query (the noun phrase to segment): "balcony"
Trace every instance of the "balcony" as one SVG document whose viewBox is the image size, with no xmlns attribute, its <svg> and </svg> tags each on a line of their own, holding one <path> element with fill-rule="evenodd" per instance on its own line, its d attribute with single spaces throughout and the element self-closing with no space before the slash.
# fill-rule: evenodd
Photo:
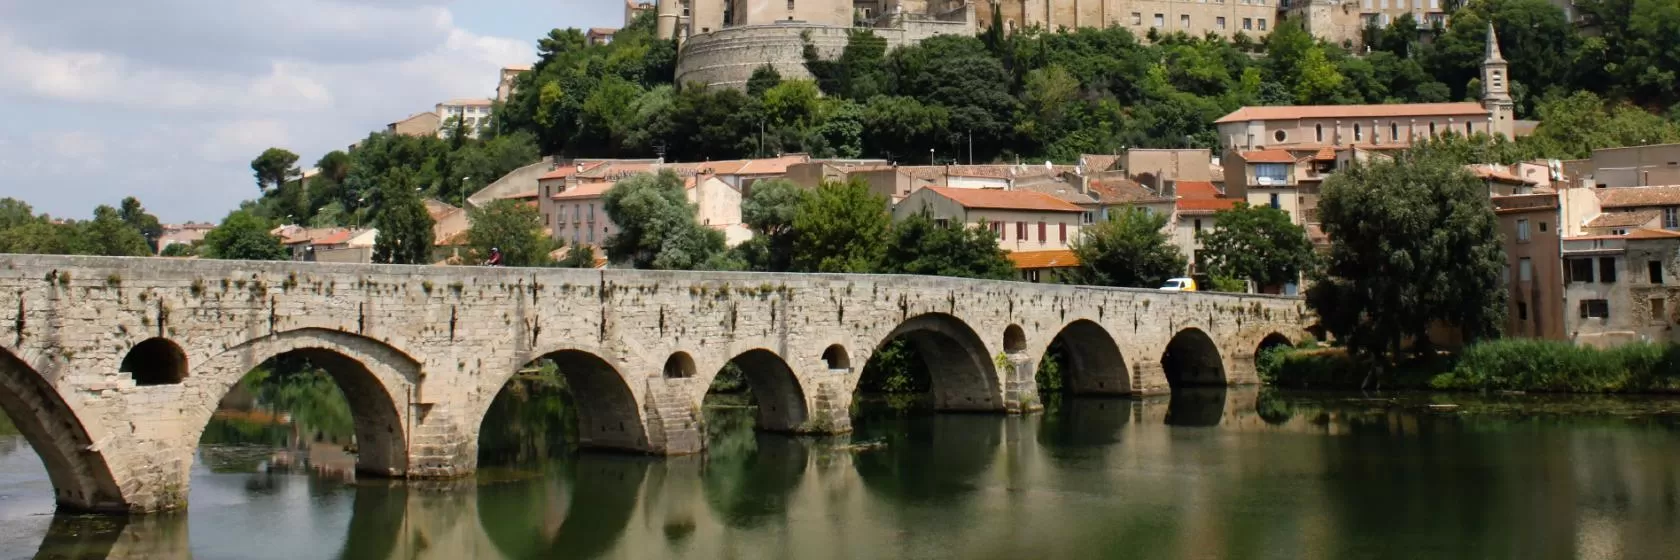
<svg viewBox="0 0 1680 560">
<path fill-rule="evenodd" d="M 1574 239 L 1563 239 L 1561 250 L 1565 255 L 1576 254 L 1603 254 L 1624 252 L 1626 248 L 1626 240 L 1614 238 L 1578 238 Z"/>
</svg>

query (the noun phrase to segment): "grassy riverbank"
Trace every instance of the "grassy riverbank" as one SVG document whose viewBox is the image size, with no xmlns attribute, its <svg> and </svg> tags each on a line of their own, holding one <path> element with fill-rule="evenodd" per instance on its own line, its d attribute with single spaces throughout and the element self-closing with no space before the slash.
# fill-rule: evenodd
<svg viewBox="0 0 1680 560">
<path fill-rule="evenodd" d="M 1374 381 L 1384 389 L 1472 391 L 1517 391 L 1571 393 L 1635 393 L 1680 392 L 1680 345 L 1638 343 L 1607 349 L 1576 346 L 1567 342 L 1526 339 L 1507 339 L 1474 344 L 1458 354 L 1414 358 L 1392 366 Z M 1314 389 L 1359 389 L 1376 364 L 1350 356 L 1340 348 L 1322 349 L 1283 349 L 1263 354 L 1257 362 L 1263 381 L 1280 387 Z"/>
</svg>

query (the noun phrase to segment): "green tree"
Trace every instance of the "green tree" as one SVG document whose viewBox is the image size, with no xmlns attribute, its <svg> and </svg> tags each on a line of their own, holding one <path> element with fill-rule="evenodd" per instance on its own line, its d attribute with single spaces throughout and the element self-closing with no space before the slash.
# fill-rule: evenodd
<svg viewBox="0 0 1680 560">
<path fill-rule="evenodd" d="M 147 213 L 139 201 L 134 197 L 126 197 L 121 202 L 119 213 L 120 219 L 141 234 L 150 248 L 155 252 L 157 243 L 163 232 L 162 225 L 154 215 Z"/>
<path fill-rule="evenodd" d="M 433 222 L 423 203 L 416 193 L 417 189 L 413 174 L 405 169 L 391 169 L 380 189 L 380 209 L 374 218 L 374 225 L 378 230 L 372 259 L 375 263 L 398 264 L 430 264 L 433 245 Z"/>
<path fill-rule="evenodd" d="M 1403 155 L 1395 161 L 1356 166 L 1327 179 L 1320 204 L 1322 225 L 1332 241 L 1327 261 L 1307 295 L 1307 303 L 1321 316 L 1324 326 L 1356 353 L 1390 364 L 1399 357 L 1402 341 L 1410 338 L 1426 342 L 1428 329 L 1436 323 L 1459 327 L 1469 340 L 1497 336 L 1507 311 L 1501 277 L 1507 262 L 1499 241 L 1496 219 L 1484 185 L 1459 164 L 1427 152 Z"/>
<path fill-rule="evenodd" d="M 298 177 L 300 173 L 296 166 L 299 156 L 287 150 L 279 148 L 269 148 L 250 162 L 258 186 L 260 190 L 278 187 L 286 182 Z"/>
<path fill-rule="evenodd" d="M 870 192 L 868 184 L 859 178 L 845 182 L 828 182 L 821 185 L 806 203 L 800 204 L 793 220 L 793 255 L 790 270 L 799 272 L 864 273 L 873 272 L 885 250 L 890 220 L 887 199 Z"/>
<path fill-rule="evenodd" d="M 194 244 L 184 243 L 173 243 L 164 247 L 160 254 L 165 257 L 188 257 L 198 255 L 198 246 Z"/>
<path fill-rule="evenodd" d="M 554 265 L 564 268 L 594 268 L 596 256 L 594 248 L 587 245 L 574 245 L 566 252 L 565 256 L 558 260 Z"/>
<path fill-rule="evenodd" d="M 5 229 L 0 231 L 0 252 L 23 254 L 54 254 L 61 255 L 84 254 L 94 254 L 93 248 L 83 233 L 82 229 L 73 224 L 55 224 L 43 218 Z"/>
<path fill-rule="evenodd" d="M 552 262 L 549 254 L 555 244 L 543 231 L 542 217 L 534 208 L 516 199 L 500 199 L 480 208 L 476 207 L 468 209 L 468 215 L 471 225 L 468 234 L 468 242 L 473 260 L 487 259 L 491 248 L 500 249 L 504 266 L 541 266 Z"/>
<path fill-rule="evenodd" d="M 749 97 L 762 97 L 764 93 L 782 82 L 782 76 L 773 66 L 766 64 L 755 69 L 747 83 L 746 90 Z"/>
<path fill-rule="evenodd" d="M 881 271 L 887 273 L 961 277 L 1000 280 L 1014 279 L 1017 275 L 1013 265 L 999 246 L 997 236 L 984 224 L 974 228 L 955 226 L 940 227 L 925 210 L 893 225 L 891 232 L 892 241 L 888 244 L 881 266 Z"/>
<path fill-rule="evenodd" d="M 1261 287 L 1298 282 L 1302 271 L 1309 268 L 1314 257 L 1313 247 L 1303 227 L 1294 224 L 1287 213 L 1267 206 L 1253 207 L 1239 201 L 1234 209 L 1216 212 L 1214 228 L 1197 232 L 1196 237 L 1203 247 L 1197 254 L 1211 275 L 1241 280 L 1248 280 Z"/>
<path fill-rule="evenodd" d="M 108 256 L 147 256 L 152 254 L 146 240 L 138 230 L 132 227 L 122 219 L 120 212 L 116 209 L 105 205 L 100 205 L 95 209 L 94 219 L 80 224 L 84 236 L 91 245 L 92 254 Z"/>
<path fill-rule="evenodd" d="M 339 150 L 334 150 L 322 156 L 316 163 L 316 167 L 320 172 L 319 177 L 325 178 L 337 183 L 342 183 L 348 176 L 352 160 L 346 152 Z"/>
<path fill-rule="evenodd" d="M 619 226 L 619 232 L 604 241 L 603 246 L 610 261 L 626 263 L 638 269 L 691 270 L 707 268 L 725 253 L 725 242 L 722 232 L 705 227 L 696 221 L 694 205 L 687 202 L 683 179 L 670 170 L 663 170 L 656 175 L 646 174 L 635 175 L 619 182 L 605 193 L 603 202 L 604 210 L 612 221 Z"/>
<path fill-rule="evenodd" d="M 280 239 L 269 232 L 273 224 L 246 210 L 236 210 L 228 215 L 220 225 L 206 234 L 200 253 L 207 258 L 238 260 L 290 260 L 291 252 L 282 245 Z"/>
<path fill-rule="evenodd" d="M 800 207 L 812 199 L 812 193 L 785 178 L 756 182 L 751 185 L 748 196 L 741 202 L 742 221 L 754 232 L 754 237 L 743 244 L 739 249 L 750 270 L 776 272 L 788 271 L 791 266 L 794 250 L 795 232 L 793 224 Z"/>
<path fill-rule="evenodd" d="M 1151 288 L 1158 287 L 1168 279 L 1185 273 L 1187 262 L 1179 249 L 1170 242 L 1165 231 L 1167 217 L 1133 206 L 1124 210 L 1110 209 L 1111 219 L 1083 228 L 1081 237 L 1073 243 L 1073 250 L 1081 264 L 1070 276 L 1077 283 L 1095 285 Z"/>
</svg>

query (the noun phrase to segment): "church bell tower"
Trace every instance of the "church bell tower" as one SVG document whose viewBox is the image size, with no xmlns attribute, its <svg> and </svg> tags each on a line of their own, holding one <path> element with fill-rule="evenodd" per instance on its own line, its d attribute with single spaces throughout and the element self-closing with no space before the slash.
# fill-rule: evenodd
<svg viewBox="0 0 1680 560">
<path fill-rule="evenodd" d="M 1490 115 L 1489 130 L 1494 135 L 1503 135 L 1508 139 L 1513 138 L 1514 124 L 1514 104 L 1509 92 L 1508 62 L 1502 57 L 1494 28 L 1491 22 L 1488 27 L 1486 43 L 1486 57 L 1482 64 L 1482 74 L 1481 79 L 1483 90 L 1482 103 L 1484 108 L 1488 110 Z"/>
</svg>

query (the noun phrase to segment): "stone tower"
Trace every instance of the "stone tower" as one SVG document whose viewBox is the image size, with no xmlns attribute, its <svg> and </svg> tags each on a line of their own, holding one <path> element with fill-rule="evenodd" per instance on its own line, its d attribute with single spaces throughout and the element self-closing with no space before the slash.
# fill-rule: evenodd
<svg viewBox="0 0 1680 560">
<path fill-rule="evenodd" d="M 671 40 L 677 38 L 683 14 L 683 8 L 681 0 L 657 0 L 657 37 L 662 40 Z"/>
<path fill-rule="evenodd" d="M 1486 42 L 1486 56 L 1482 66 L 1483 105 L 1490 113 L 1489 131 L 1496 135 L 1501 134 L 1508 138 L 1512 138 L 1514 129 L 1514 104 L 1509 92 L 1508 62 L 1502 57 L 1493 25 L 1489 23 Z"/>
</svg>

